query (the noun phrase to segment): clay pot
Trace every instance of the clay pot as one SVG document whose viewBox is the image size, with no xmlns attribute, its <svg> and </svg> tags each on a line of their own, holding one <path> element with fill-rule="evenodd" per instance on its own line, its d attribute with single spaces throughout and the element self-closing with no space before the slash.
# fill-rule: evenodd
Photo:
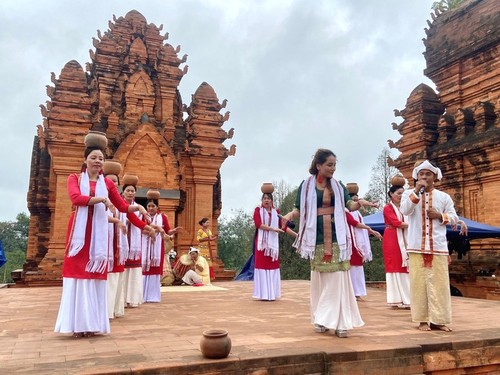
<svg viewBox="0 0 500 375">
<path fill-rule="evenodd" d="M 114 175 L 118 176 L 120 174 L 121 170 L 121 165 L 119 162 L 112 160 L 106 160 L 103 165 L 103 171 L 104 175 Z"/>
<path fill-rule="evenodd" d="M 404 177 L 401 175 L 395 175 L 397 176 L 393 176 L 391 180 L 391 184 L 394 186 L 404 186 L 406 182 Z"/>
<path fill-rule="evenodd" d="M 89 131 L 89 133 L 85 136 L 84 141 L 85 144 L 87 148 L 93 147 L 98 148 L 101 150 L 105 150 L 107 146 L 107 138 L 105 133 L 96 131 Z"/>
<path fill-rule="evenodd" d="M 265 193 L 272 194 L 274 191 L 274 187 L 272 183 L 263 183 L 263 185 L 261 187 L 261 192 L 265 194 Z"/>
<path fill-rule="evenodd" d="M 347 183 L 346 186 L 347 190 L 349 194 L 354 195 L 358 194 L 359 190 L 359 185 L 358 187 L 357 183 Z"/>
<path fill-rule="evenodd" d="M 160 197 L 160 191 L 156 189 L 149 189 L 146 194 L 146 198 L 150 200 L 158 200 Z"/>
<path fill-rule="evenodd" d="M 139 179 L 138 176 L 132 175 L 124 175 L 122 179 L 122 184 L 125 185 L 131 185 L 136 186 L 138 182 Z"/>
<path fill-rule="evenodd" d="M 203 335 L 200 341 L 200 349 L 202 353 L 205 358 L 214 359 L 219 359 L 226 358 L 229 354 L 231 350 L 231 340 L 228 335 L 228 331 L 220 329 L 212 329 L 203 332 Z"/>
</svg>

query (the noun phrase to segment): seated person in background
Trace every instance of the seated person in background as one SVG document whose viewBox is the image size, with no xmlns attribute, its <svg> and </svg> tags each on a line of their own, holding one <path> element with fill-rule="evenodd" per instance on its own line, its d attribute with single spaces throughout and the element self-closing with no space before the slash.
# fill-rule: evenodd
<svg viewBox="0 0 500 375">
<path fill-rule="evenodd" d="M 207 261 L 204 257 L 199 254 L 199 249 L 191 247 L 188 254 L 191 258 L 192 262 L 191 269 L 186 272 L 182 279 L 183 282 L 189 285 L 193 285 L 197 286 L 201 284 L 202 285 L 210 285 L 210 277 L 209 266 Z"/>
</svg>

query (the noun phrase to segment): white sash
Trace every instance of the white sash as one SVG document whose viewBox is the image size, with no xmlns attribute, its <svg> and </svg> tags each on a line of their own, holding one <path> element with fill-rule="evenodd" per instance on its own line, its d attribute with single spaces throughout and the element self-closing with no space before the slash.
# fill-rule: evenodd
<svg viewBox="0 0 500 375">
<path fill-rule="evenodd" d="M 161 233 L 157 233 L 155 240 L 152 240 L 150 236 L 144 235 L 142 237 L 142 244 L 144 251 L 142 259 L 142 266 L 144 271 L 149 271 L 151 266 L 156 267 L 160 266 L 161 251 L 161 247 L 163 242 Z M 161 213 L 156 213 L 152 219 L 152 224 L 156 226 L 163 227 L 163 219 Z"/>
<path fill-rule="evenodd" d="M 408 257 L 407 248 L 406 233 L 404 229 L 400 228 L 396 228 L 396 231 L 398 242 L 402 257 L 402 266 L 407 268 L 408 264 Z M 390 203 L 395 212 L 397 217 L 401 222 L 405 222 L 405 220 L 404 216 L 400 211 L 398 207 L 394 205 L 392 201 L 388 203 Z"/>
<path fill-rule="evenodd" d="M 257 251 L 264 251 L 264 255 L 272 257 L 272 261 L 276 261 L 279 256 L 279 237 L 277 232 L 266 230 L 258 229 L 257 234 Z M 261 223 L 274 228 L 278 228 L 279 223 L 277 211 L 273 208 L 272 208 L 270 216 L 268 211 L 264 207 L 260 207 L 260 213 Z"/>
<path fill-rule="evenodd" d="M 85 271 L 95 273 L 104 273 L 107 265 L 108 247 L 108 234 L 107 219 L 108 217 L 107 210 L 104 204 L 98 203 L 93 206 L 93 213 L 90 244 L 89 249 L 89 261 L 86 266 Z M 86 229 L 88 216 L 88 206 L 78 206 L 76 209 L 74 227 L 68 251 L 68 257 L 76 256 L 84 246 Z M 96 182 L 95 197 L 108 197 L 108 191 L 104 180 L 104 176 L 100 174 Z M 81 173 L 79 185 L 81 194 L 90 196 L 90 182 L 88 173 L 85 171 Z"/>
<path fill-rule="evenodd" d="M 296 248 L 303 258 L 313 258 L 316 245 L 317 205 L 316 182 L 316 176 L 311 176 L 304 181 L 301 189 L 300 208 L 300 222 L 298 235 L 292 246 Z M 340 251 L 340 261 L 346 261 L 350 259 L 352 252 L 352 240 L 347 225 L 347 221 L 345 213 L 344 192 L 341 186 L 334 178 L 330 180 L 335 199 L 334 218 L 337 241 Z"/>
</svg>

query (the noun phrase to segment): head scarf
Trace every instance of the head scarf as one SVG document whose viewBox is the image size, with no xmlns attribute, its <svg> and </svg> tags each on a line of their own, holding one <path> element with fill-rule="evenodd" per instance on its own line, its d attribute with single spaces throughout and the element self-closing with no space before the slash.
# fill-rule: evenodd
<svg viewBox="0 0 500 375">
<path fill-rule="evenodd" d="M 193 252 L 197 252 L 199 254 L 200 251 L 198 251 L 200 250 L 194 247 L 190 247 L 190 249 L 188 253 L 191 254 Z"/>
<path fill-rule="evenodd" d="M 418 179 L 418 173 L 422 170 L 429 170 L 435 174 L 438 181 L 442 179 L 442 174 L 441 170 L 437 167 L 433 166 L 428 160 L 426 160 L 417 166 L 413 169 L 412 178 L 416 180 Z"/>
</svg>

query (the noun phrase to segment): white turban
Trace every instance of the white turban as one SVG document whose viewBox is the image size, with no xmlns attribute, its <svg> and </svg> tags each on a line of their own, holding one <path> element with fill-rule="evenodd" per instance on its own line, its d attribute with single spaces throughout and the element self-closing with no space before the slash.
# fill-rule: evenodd
<svg viewBox="0 0 500 375">
<path fill-rule="evenodd" d="M 422 170 L 429 170 L 435 174 L 438 181 L 442 179 L 442 174 L 441 170 L 437 167 L 433 166 L 428 160 L 425 160 L 424 162 L 417 166 L 413 169 L 412 178 L 416 180 L 418 179 L 418 173 Z"/>
<path fill-rule="evenodd" d="M 200 252 L 199 249 L 192 247 L 190 247 L 189 254 L 193 252 L 197 252 L 198 253 Z"/>
</svg>

